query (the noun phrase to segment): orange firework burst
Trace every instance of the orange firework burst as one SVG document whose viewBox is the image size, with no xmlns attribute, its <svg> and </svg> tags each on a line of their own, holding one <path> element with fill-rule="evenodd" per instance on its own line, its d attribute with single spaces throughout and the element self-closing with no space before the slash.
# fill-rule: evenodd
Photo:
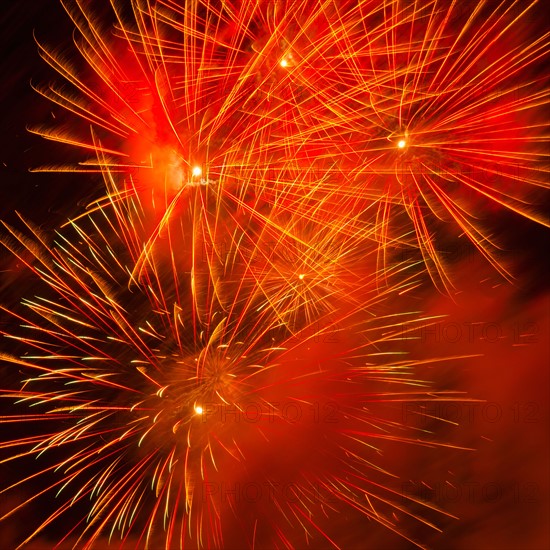
<svg viewBox="0 0 550 550">
<path fill-rule="evenodd" d="M 39 279 L 43 294 L 24 301 L 26 312 L 8 312 L 23 325 L 18 334 L 6 334 L 26 349 L 24 356 L 2 356 L 25 372 L 23 387 L 4 390 L 4 397 L 17 402 L 17 409 L 2 420 L 21 426 L 27 435 L 8 438 L 1 446 L 5 462 L 35 456 L 38 469 L 3 488 L 6 493 L 30 485 L 41 488 L 24 503 L 57 494 L 56 510 L 44 514 L 25 542 L 76 509 L 81 515 L 64 539 L 74 545 L 91 548 L 104 537 L 122 537 L 123 545 L 179 547 L 187 541 L 196 547 L 239 544 L 231 526 L 242 523 L 246 544 L 298 545 L 300 540 L 333 540 L 328 520 L 335 511 L 354 510 L 407 538 L 406 528 L 395 526 L 409 517 L 430 524 L 416 512 L 407 512 L 406 501 L 421 503 L 401 495 L 377 457 L 390 444 L 403 443 L 432 447 L 443 444 L 399 420 L 399 408 L 403 403 L 454 399 L 451 394 L 435 392 L 415 376 L 415 362 L 403 356 L 404 337 L 418 325 L 431 322 L 415 313 L 391 312 L 392 295 L 404 295 L 416 283 L 406 280 L 360 304 L 339 310 L 337 318 L 298 316 L 296 310 L 309 308 L 304 302 L 287 304 L 300 327 L 299 334 L 283 321 L 278 307 L 258 307 L 247 286 L 232 277 L 217 283 L 235 298 L 226 309 L 209 290 L 199 291 L 195 279 L 213 278 L 209 268 L 192 276 L 177 269 L 179 254 L 188 255 L 184 246 L 174 251 L 171 263 L 147 256 L 139 279 L 127 286 L 136 256 L 125 240 L 135 230 L 121 218 L 116 201 L 58 233 L 51 248 L 36 229 L 29 238 L 12 229 L 4 243 Z M 25 404 L 36 412 L 19 411 Z"/>
<path fill-rule="evenodd" d="M 304 105 L 310 123 L 308 138 L 327 132 L 334 154 L 331 192 L 342 201 L 335 210 L 344 215 L 352 198 L 367 209 L 378 199 L 376 222 L 384 261 L 393 244 L 394 222 L 402 232 L 403 213 L 413 222 L 417 245 L 435 283 L 449 287 L 440 235 L 450 231 L 438 222 L 452 222 L 503 275 L 510 276 L 496 255 L 499 240 L 493 235 L 489 219 L 502 206 L 548 227 L 548 219 L 530 203 L 542 200 L 541 191 L 549 187 L 547 112 L 550 95 L 547 79 L 540 74 L 541 61 L 548 56 L 550 34 L 541 32 L 527 41 L 525 24 L 538 2 L 481 2 L 469 9 L 456 2 L 431 1 L 426 3 L 366 2 L 339 6 L 328 25 L 331 41 L 315 41 L 321 46 L 308 49 L 308 68 L 316 78 L 301 78 L 302 92 L 319 100 L 313 109 L 309 101 Z"/>
</svg>

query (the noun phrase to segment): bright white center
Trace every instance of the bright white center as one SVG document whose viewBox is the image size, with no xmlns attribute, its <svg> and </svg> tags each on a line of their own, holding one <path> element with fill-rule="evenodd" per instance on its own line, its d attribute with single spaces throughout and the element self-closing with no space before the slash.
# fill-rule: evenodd
<svg viewBox="0 0 550 550">
<path fill-rule="evenodd" d="M 201 414 L 203 413 L 203 409 L 200 405 L 196 405 L 194 408 L 194 409 L 197 414 Z"/>
<path fill-rule="evenodd" d="M 193 177 L 200 177 L 202 174 L 202 170 L 199 166 L 195 166 L 194 168 L 193 166 L 192 173 Z"/>
<path fill-rule="evenodd" d="M 398 141 L 397 146 L 398 144 L 398 147 L 402 149 L 403 148 L 406 146 L 406 141 L 402 139 L 403 140 Z"/>
</svg>

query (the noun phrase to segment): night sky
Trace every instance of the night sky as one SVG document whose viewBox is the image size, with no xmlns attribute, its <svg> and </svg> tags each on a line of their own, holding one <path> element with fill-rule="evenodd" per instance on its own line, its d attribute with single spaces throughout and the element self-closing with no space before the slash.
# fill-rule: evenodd
<svg viewBox="0 0 550 550">
<path fill-rule="evenodd" d="M 549 240 L 547 230 L 510 212 L 497 212 L 491 224 L 502 239 L 516 282 L 506 283 L 479 258 L 469 255 L 455 264 L 458 292 L 453 300 L 429 288 L 418 293 L 417 303 L 427 313 L 450 315 L 440 328 L 447 336 L 431 334 L 413 350 L 417 356 L 482 355 L 462 362 L 454 362 L 437 374 L 439 384 L 452 391 L 463 391 L 481 403 L 445 412 L 461 424 L 463 429 L 450 429 L 446 436 L 458 445 L 477 449 L 473 451 L 440 450 L 431 454 L 396 447 L 387 467 L 400 473 L 406 493 L 426 497 L 420 485 L 422 479 L 436 487 L 430 498 L 458 519 L 444 518 L 443 533 L 418 531 L 417 536 L 431 548 L 444 550 L 542 550 L 550 546 L 550 484 L 549 405 L 550 401 Z M 18 1 L 4 0 L 1 12 L 1 79 L 0 219 L 21 228 L 16 211 L 51 236 L 51 231 L 102 193 L 102 178 L 78 174 L 45 174 L 29 172 L 42 164 L 70 159 L 73 151 L 58 144 L 27 133 L 26 126 L 71 120 L 61 108 L 52 104 L 32 90 L 31 83 L 43 83 L 56 78 L 54 71 L 40 58 L 33 34 L 41 41 L 71 49 L 72 24 L 56 0 Z M 350 550 L 368 548 L 396 550 L 414 548 L 408 543 L 352 515 L 337 517 L 332 526 Z M 3 250 L 0 254 L 0 302 L 8 308 L 16 307 L 21 298 L 33 292 L 33 278 Z M 0 523 L 0 547 L 9 550 L 20 540 L 27 523 L 37 512 L 35 507 L 51 505 L 52 501 L 41 501 Z M 41 539 L 29 544 L 28 549 L 48 548 L 65 527 L 62 521 L 54 525 Z M 34 467 L 31 461 L 0 466 L 0 484 L 4 485 L 8 477 L 21 475 L 21 469 Z M 0 363 L 1 387 L 15 387 L 19 376 L 12 365 Z M 23 496 L 12 492 L 8 498 L 0 497 L 0 516 Z M 0 340 L 0 349 L 17 354 L 17 344 Z M 14 330 L 14 321 L 0 316 L 1 330 Z M 459 488 L 454 492 L 445 485 L 451 471 Z M 484 327 L 490 336 L 484 340 L 480 331 L 467 333 L 470 326 Z M 502 338 L 493 339 L 489 330 L 496 325 Z M 454 342 L 450 335 L 458 326 L 461 332 Z M 9 404 L 4 399 L 0 411 L 8 410 Z M 4 426 L 0 430 L 2 438 L 7 432 Z"/>
</svg>

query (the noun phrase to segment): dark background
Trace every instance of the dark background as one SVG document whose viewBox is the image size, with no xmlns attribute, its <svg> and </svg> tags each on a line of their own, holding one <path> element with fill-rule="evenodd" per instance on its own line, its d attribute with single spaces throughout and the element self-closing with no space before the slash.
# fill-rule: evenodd
<svg viewBox="0 0 550 550">
<path fill-rule="evenodd" d="M 461 497 L 451 498 L 450 493 L 440 494 L 440 505 L 461 519 L 447 522 L 444 534 L 429 534 L 425 540 L 433 548 L 502 550 L 519 548 L 539 550 L 549 547 L 549 448 L 548 403 L 550 399 L 549 368 L 548 284 L 550 249 L 547 229 L 504 211 L 491 222 L 503 239 L 507 256 L 512 257 L 517 284 L 504 284 L 478 259 L 467 259 L 458 271 L 459 285 L 464 291 L 455 302 L 428 291 L 423 302 L 425 311 L 450 313 L 450 322 L 493 322 L 505 327 L 505 339 L 492 347 L 480 341 L 462 341 L 461 353 L 482 353 L 484 357 L 468 363 L 456 384 L 474 396 L 497 404 L 504 416 L 494 423 L 480 417 L 464 422 L 476 452 L 455 458 L 444 457 L 430 464 L 411 458 L 408 471 L 409 480 L 431 479 L 438 488 L 438 475 L 451 469 L 462 471 L 465 479 L 477 484 L 477 492 L 465 494 L 468 484 L 463 484 Z M 73 25 L 56 0 L 1 2 L 1 97 L 2 113 L 0 139 L 0 219 L 20 227 L 16 210 L 48 233 L 102 191 L 102 181 L 89 175 L 29 173 L 30 169 L 45 163 L 63 161 L 62 147 L 28 133 L 25 127 L 64 119 L 63 109 L 51 104 L 31 89 L 30 82 L 43 83 L 55 78 L 55 72 L 40 59 L 33 33 L 44 43 L 70 47 Z M 0 258 L 0 299 L 3 305 L 12 308 L 33 285 L 16 263 L 2 250 Z M 342 517 L 342 531 L 349 531 L 347 548 L 409 548 L 394 538 L 371 533 L 368 527 L 349 524 Z M 19 524 L 8 520 L 0 525 L 0 547 L 7 548 L 18 536 Z M 537 327 L 536 337 L 519 347 L 513 337 L 514 326 L 525 327 L 530 322 Z M 440 338 L 440 342 L 430 342 L 430 348 L 447 355 L 453 343 Z M 493 499 L 488 492 L 493 482 L 503 490 L 503 497 Z M 548 16 L 541 2 L 540 17 L 534 24 L 543 25 Z M 11 501 L 4 500 L 0 510 L 5 512 Z M 2 328 L 9 322 L 1 318 Z M 547 72 L 547 64 L 540 69 Z"/>
</svg>

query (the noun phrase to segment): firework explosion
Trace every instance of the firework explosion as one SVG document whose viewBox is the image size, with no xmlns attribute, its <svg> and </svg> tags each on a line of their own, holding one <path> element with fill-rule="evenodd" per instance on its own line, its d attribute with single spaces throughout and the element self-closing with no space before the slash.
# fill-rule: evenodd
<svg viewBox="0 0 550 550">
<path fill-rule="evenodd" d="M 76 59 L 40 44 L 41 55 L 64 80 L 35 90 L 67 111 L 68 126 L 32 127 L 31 131 L 84 154 L 75 164 L 43 165 L 40 172 L 74 172 L 101 176 L 103 191 L 83 212 L 67 204 L 68 221 L 51 236 L 20 217 L 17 228 L 6 224 L 1 243 L 35 280 L 37 289 L 16 308 L 2 308 L 12 321 L 5 333 L 16 351 L 1 356 L 18 378 L 1 393 L 14 406 L 1 420 L 18 432 L 6 434 L 0 447 L 3 464 L 30 463 L 24 474 L 3 484 L 2 494 L 28 494 L 2 516 L 7 522 L 27 507 L 44 508 L 19 543 L 21 547 L 69 521 L 58 547 L 101 548 L 109 544 L 126 548 L 254 548 L 349 547 L 338 526 L 344 519 L 389 530 L 405 542 L 422 547 L 422 528 L 436 529 L 451 516 L 427 500 L 402 492 L 392 454 L 468 447 L 444 438 L 436 416 L 430 426 L 402 417 L 403 406 L 419 418 L 426 404 L 470 402 L 460 392 L 439 388 L 437 371 L 447 363 L 458 368 L 467 353 L 413 353 L 419 330 L 436 324 L 441 317 L 420 312 L 415 294 L 432 285 L 448 293 L 454 287 L 444 247 L 463 236 L 502 277 L 513 277 L 500 257 L 489 220 L 503 209 L 548 226 L 536 204 L 548 187 L 547 81 L 534 75 L 549 46 L 548 34 L 525 37 L 525 21 L 536 6 L 515 2 L 481 3 L 469 11 L 452 2 L 227 2 L 140 0 L 106 7 L 100 18 L 79 2 L 62 2 L 75 27 Z"/>
</svg>

